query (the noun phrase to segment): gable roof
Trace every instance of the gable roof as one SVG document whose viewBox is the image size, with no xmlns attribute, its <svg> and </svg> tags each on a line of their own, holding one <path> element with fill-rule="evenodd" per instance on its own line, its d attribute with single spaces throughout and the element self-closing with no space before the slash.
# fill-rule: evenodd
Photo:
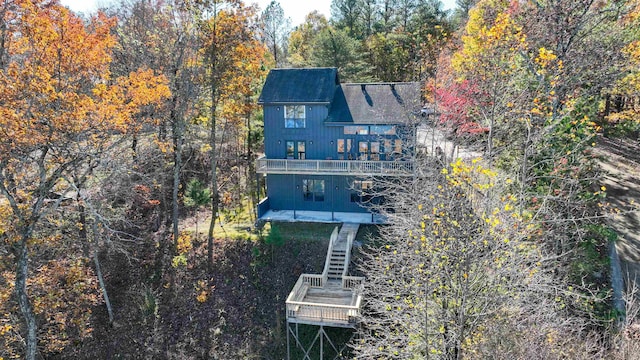
<svg viewBox="0 0 640 360">
<path fill-rule="evenodd" d="M 337 68 L 304 68 L 302 69 L 273 69 L 269 72 L 258 101 L 259 104 L 280 103 L 329 103 L 333 98 L 336 88 L 339 84 Z"/>
<path fill-rule="evenodd" d="M 390 124 L 407 122 L 407 117 L 412 117 L 420 113 L 421 104 L 420 85 L 417 81 L 406 83 L 379 83 L 343 84 L 337 90 L 326 121 L 331 122 L 361 124 Z"/>
</svg>

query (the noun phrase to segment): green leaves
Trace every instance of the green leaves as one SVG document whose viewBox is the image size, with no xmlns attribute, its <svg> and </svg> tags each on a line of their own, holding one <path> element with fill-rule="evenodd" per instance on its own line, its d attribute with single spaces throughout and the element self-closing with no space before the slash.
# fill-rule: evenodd
<svg viewBox="0 0 640 360">
<path fill-rule="evenodd" d="M 191 179 L 187 185 L 184 197 L 184 205 L 189 208 L 197 209 L 198 208 L 206 205 L 210 202 L 211 198 L 211 192 L 209 188 L 204 185 L 197 179 Z"/>
</svg>

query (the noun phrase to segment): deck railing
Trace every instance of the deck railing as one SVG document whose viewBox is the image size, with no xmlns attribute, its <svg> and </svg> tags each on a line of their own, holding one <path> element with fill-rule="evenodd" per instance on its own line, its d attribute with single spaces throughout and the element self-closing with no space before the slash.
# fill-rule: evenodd
<svg viewBox="0 0 640 360">
<path fill-rule="evenodd" d="M 306 294 L 308 288 L 324 288 L 324 282 L 323 275 L 313 274 L 301 274 L 293 288 L 290 293 L 287 299 L 287 303 L 291 301 L 301 301 Z"/>
<path fill-rule="evenodd" d="M 339 305 L 293 301 L 287 301 L 286 305 L 287 309 L 287 316 L 289 319 L 294 318 L 303 317 L 305 321 L 353 323 L 360 315 L 360 310 L 361 296 L 359 296 L 353 305 Z"/>
<path fill-rule="evenodd" d="M 346 276 L 342 276 L 342 288 L 346 290 L 359 290 L 362 285 L 363 285 L 365 277 Z"/>
<path fill-rule="evenodd" d="M 346 249 L 348 249 L 344 261 L 344 266 L 342 276 L 343 282 L 342 280 L 343 286 L 344 289 L 344 280 L 345 276 L 347 276 L 349 268 L 351 255 L 351 251 L 354 239 L 356 234 L 350 231 L 347 235 L 347 245 Z"/>
<path fill-rule="evenodd" d="M 328 277 L 328 273 L 330 265 L 330 260 L 333 249 L 338 238 L 338 227 L 336 226 L 333 231 L 331 235 L 330 240 L 328 247 L 327 256 L 326 256 L 324 269 L 322 274 L 323 284 L 326 283 Z"/>
<path fill-rule="evenodd" d="M 306 174 L 329 175 L 359 175 L 364 176 L 368 175 L 383 176 L 409 176 L 413 175 L 414 165 L 413 161 L 372 161 L 350 160 L 306 160 L 284 159 L 269 159 L 262 157 L 256 160 L 256 172 L 270 174 Z"/>
</svg>

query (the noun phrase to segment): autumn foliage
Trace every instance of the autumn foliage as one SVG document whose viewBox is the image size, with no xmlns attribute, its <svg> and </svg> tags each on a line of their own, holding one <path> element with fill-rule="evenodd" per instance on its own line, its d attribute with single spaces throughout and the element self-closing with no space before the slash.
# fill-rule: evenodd
<svg viewBox="0 0 640 360">
<path fill-rule="evenodd" d="M 23 354 L 26 358 L 34 358 L 36 346 L 36 323 L 40 324 L 37 336 L 44 341 L 45 352 L 58 352 L 68 345 L 72 331 L 82 338 L 90 335 L 88 308 L 99 301 L 91 269 L 78 253 L 63 250 L 79 248 L 62 237 L 63 221 L 52 211 L 60 204 L 51 198 L 54 193 L 66 195 L 72 188 L 73 174 L 99 160 L 106 148 L 116 143 L 118 138 L 137 128 L 135 115 L 144 107 L 168 96 L 169 92 L 164 79 L 155 75 L 149 70 L 139 70 L 124 78 L 113 79 L 110 75 L 111 51 L 115 43 L 111 30 L 116 21 L 99 12 L 88 24 L 55 1 L 19 0 L 3 4 L 3 30 L 2 67 L 0 71 L 0 190 L 2 247 L 12 251 L 2 255 L 2 296 L 5 301 L 14 290 L 22 314 L 26 320 L 25 336 L 26 350 Z M 17 302 L 2 301 L 0 312 L 4 326 L 2 356 L 17 356 L 20 322 L 12 314 Z"/>
</svg>

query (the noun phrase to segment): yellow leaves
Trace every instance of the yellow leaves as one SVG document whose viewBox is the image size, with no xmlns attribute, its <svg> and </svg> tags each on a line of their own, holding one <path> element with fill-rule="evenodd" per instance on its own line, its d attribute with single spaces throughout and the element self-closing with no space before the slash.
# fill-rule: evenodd
<svg viewBox="0 0 640 360">
<path fill-rule="evenodd" d="M 13 329 L 13 327 L 9 324 L 4 324 L 0 326 L 0 336 L 4 336 L 7 333 Z M 1 360 L 1 357 L 0 359 Z"/>
<path fill-rule="evenodd" d="M 177 249 L 180 254 L 185 254 L 189 252 L 192 248 L 192 242 L 190 233 L 186 232 L 181 232 L 178 237 L 177 245 Z"/>
<path fill-rule="evenodd" d="M 208 287 L 207 285 L 207 281 L 203 280 L 198 280 L 197 284 L 195 287 L 195 291 L 197 294 L 196 299 L 199 303 L 203 303 L 207 301 L 209 293 Z M 213 290 L 213 286 L 211 290 Z"/>
<path fill-rule="evenodd" d="M 557 57 L 553 52 L 552 50 L 549 50 L 543 47 L 542 47 L 538 49 L 538 56 L 534 59 L 536 63 L 543 67 L 547 67 L 550 64 L 557 59 Z"/>
<path fill-rule="evenodd" d="M 501 67 L 504 72 L 516 70 L 513 66 L 516 62 L 518 54 L 521 50 L 526 49 L 526 37 L 522 32 L 522 28 L 516 24 L 508 11 L 509 2 L 494 3 L 485 1 L 480 3 L 469 11 L 469 19 L 466 26 L 466 34 L 462 36 L 463 48 L 453 55 L 452 67 L 459 72 L 477 72 L 488 67 L 497 66 Z"/>
</svg>

